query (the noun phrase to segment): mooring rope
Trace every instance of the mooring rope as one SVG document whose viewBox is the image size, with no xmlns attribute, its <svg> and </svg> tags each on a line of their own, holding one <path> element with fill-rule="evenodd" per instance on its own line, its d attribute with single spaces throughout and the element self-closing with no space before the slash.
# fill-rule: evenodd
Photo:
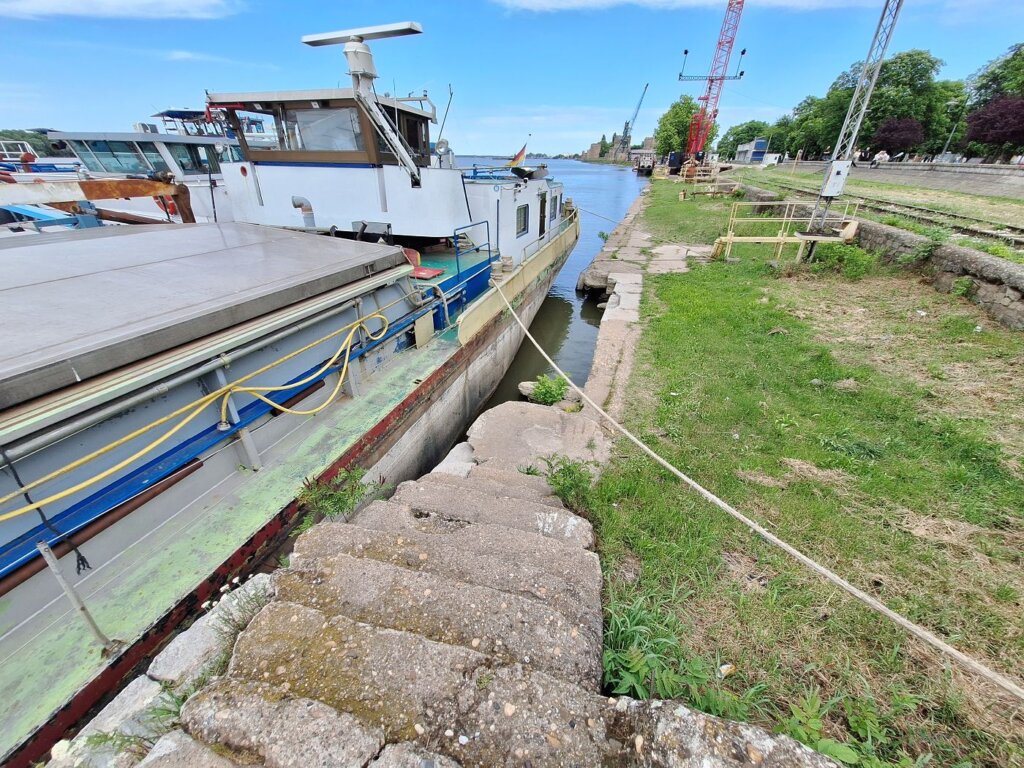
<svg viewBox="0 0 1024 768">
<path fill-rule="evenodd" d="M 621 223 L 621 220 L 617 220 L 592 211 L 575 206 L 577 210 L 582 212 L 605 220 L 617 225 Z"/>
<path fill-rule="evenodd" d="M 494 283 L 495 288 L 516 321 L 532 344 L 557 373 L 596 411 L 611 425 L 657 463 L 717 507 L 747 527 L 765 540 L 781 549 L 802 564 L 873 610 L 888 618 L 922 641 L 1024 702 L 1024 689 L 1012 680 L 953 647 L 925 628 L 916 624 L 858 588 L 840 576 L 803 553 L 736 509 L 678 469 L 645 444 L 608 414 L 565 374 L 540 345 L 511 305 L 498 284 Z"/>
</svg>

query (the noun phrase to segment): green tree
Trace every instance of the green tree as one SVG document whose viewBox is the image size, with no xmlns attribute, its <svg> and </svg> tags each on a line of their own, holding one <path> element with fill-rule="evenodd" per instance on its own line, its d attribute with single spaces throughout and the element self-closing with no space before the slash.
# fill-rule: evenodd
<svg viewBox="0 0 1024 768">
<path fill-rule="evenodd" d="M 59 154 L 50 148 L 49 142 L 46 136 L 36 132 L 23 130 L 11 129 L 0 129 L 0 139 L 7 140 L 15 140 L 24 141 L 30 144 L 37 156 L 53 156 Z"/>
<path fill-rule="evenodd" d="M 784 153 L 787 147 L 790 135 L 792 131 L 794 123 L 794 118 L 790 115 L 786 115 L 781 117 L 769 128 L 768 135 L 770 139 L 769 152 L 775 152 Z"/>
<path fill-rule="evenodd" d="M 599 157 L 604 157 L 610 149 L 610 144 L 605 134 L 602 135 L 600 142 L 600 148 Z"/>
<path fill-rule="evenodd" d="M 999 97 L 1024 97 L 1024 43 L 1019 43 L 1012 46 L 1005 55 L 990 62 L 970 79 L 970 106 L 974 109 L 980 109 Z"/>
<path fill-rule="evenodd" d="M 670 106 L 668 110 L 660 117 L 654 134 L 656 154 L 664 156 L 672 152 L 685 151 L 688 138 L 690 122 L 699 109 L 697 102 L 690 96 L 684 95 Z M 717 135 L 718 127 L 717 123 L 712 126 L 709 136 L 707 146 L 712 146 Z"/>
<path fill-rule="evenodd" d="M 716 148 L 720 158 L 725 159 L 730 159 L 734 157 L 738 145 L 749 142 L 759 137 L 767 138 L 771 129 L 767 122 L 756 120 L 752 120 L 730 127 L 719 141 Z"/>
</svg>

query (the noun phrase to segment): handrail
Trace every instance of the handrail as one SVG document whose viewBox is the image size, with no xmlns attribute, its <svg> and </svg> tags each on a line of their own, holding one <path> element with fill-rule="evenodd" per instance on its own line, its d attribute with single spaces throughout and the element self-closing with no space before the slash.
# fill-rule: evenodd
<svg viewBox="0 0 1024 768">
<path fill-rule="evenodd" d="M 453 239 L 456 261 L 457 273 L 461 275 L 461 265 L 460 258 L 461 254 L 466 254 L 479 252 L 486 246 L 488 254 L 488 265 L 493 259 L 490 244 L 490 235 L 489 220 L 485 219 L 455 228 L 453 231 Z M 473 248 L 465 250 L 460 250 L 459 245 L 459 233 L 481 225 L 485 226 L 486 230 L 486 242 Z"/>
</svg>

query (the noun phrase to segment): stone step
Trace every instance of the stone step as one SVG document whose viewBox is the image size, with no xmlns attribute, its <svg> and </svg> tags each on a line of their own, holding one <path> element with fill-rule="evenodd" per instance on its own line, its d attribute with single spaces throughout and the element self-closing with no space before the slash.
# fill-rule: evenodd
<svg viewBox="0 0 1024 768">
<path fill-rule="evenodd" d="M 205 745 L 179 730 L 173 730 L 160 738 L 142 761 L 138 763 L 138 768 L 236 768 L 237 763 L 217 754 Z"/>
<path fill-rule="evenodd" d="M 610 458 L 610 440 L 598 424 L 582 413 L 569 414 L 554 408 L 522 402 L 506 402 L 483 413 L 468 430 L 468 441 L 473 449 L 475 461 L 479 464 L 486 464 L 493 460 L 500 460 L 503 469 L 509 469 L 529 465 L 543 469 L 542 458 L 558 455 L 575 460 L 604 463 Z"/>
<path fill-rule="evenodd" d="M 409 506 L 420 519 L 439 518 L 452 523 L 485 523 L 529 531 L 575 543 L 590 550 L 594 544 L 594 535 L 589 522 L 568 511 L 519 499 L 503 499 L 464 489 L 409 481 L 399 485 L 390 502 Z"/>
<path fill-rule="evenodd" d="M 560 499 L 552 494 L 551 489 L 547 488 L 543 493 L 537 492 L 534 487 L 524 484 L 513 484 L 487 478 L 476 474 L 471 471 L 468 477 L 463 478 L 455 475 L 431 473 L 423 476 L 417 482 L 424 484 L 432 484 L 464 489 L 500 498 L 509 498 L 525 500 L 558 508 L 564 508 Z"/>
<path fill-rule="evenodd" d="M 410 530 L 398 533 L 364 528 L 356 524 L 323 522 L 298 538 L 291 557 L 291 567 L 303 569 L 308 562 L 343 554 L 375 559 L 412 570 L 430 573 L 536 600 L 560 612 L 572 621 L 583 624 L 598 636 L 601 632 L 601 599 L 602 577 L 597 554 L 552 539 L 499 526 L 479 525 L 466 526 L 446 535 L 433 535 Z"/>
<path fill-rule="evenodd" d="M 268 768 L 291 766 L 366 766 L 384 747 L 384 733 L 378 728 L 365 726 L 357 718 L 314 699 L 289 697 L 286 692 L 270 684 L 222 677 L 192 697 L 182 707 L 181 720 L 192 736 L 209 743 L 216 743 L 243 754 L 258 754 Z"/>
<path fill-rule="evenodd" d="M 308 607 L 278 600 L 265 607 L 238 639 L 228 673 L 235 679 L 266 683 L 274 689 L 276 697 L 291 696 L 313 698 L 341 712 L 351 713 L 365 726 L 383 729 L 388 742 L 417 739 L 417 724 L 423 729 L 427 713 L 456 698 L 475 669 L 486 665 L 486 656 L 465 648 L 438 643 L 412 633 L 369 626 L 341 616 L 332 617 Z M 194 735 L 190 720 L 184 721 Z"/>
<path fill-rule="evenodd" d="M 834 762 L 785 737 L 774 736 L 758 728 L 703 715 L 675 702 L 611 699 L 521 665 L 491 666 L 476 652 L 430 641 L 408 632 L 381 629 L 280 600 L 263 609 L 238 640 L 228 677 L 221 678 L 190 698 L 182 710 L 182 724 L 194 738 L 262 756 L 267 765 L 364 765 L 371 747 L 389 743 L 409 743 L 406 750 L 439 754 L 464 765 L 564 766 L 569 765 L 625 765 L 790 768 L 835 768 Z"/>
<path fill-rule="evenodd" d="M 279 599 L 313 608 L 333 617 L 340 615 L 365 624 L 413 633 L 441 643 L 471 649 L 503 663 L 519 663 L 596 691 L 600 685 L 601 635 L 585 625 L 569 621 L 563 614 L 530 599 L 428 573 L 413 571 L 376 560 L 337 555 L 316 561 L 312 572 L 289 569 L 279 573 L 277 584 Z"/>
<path fill-rule="evenodd" d="M 552 494 L 553 490 L 544 476 L 540 475 L 527 474 L 517 469 L 512 471 L 503 470 L 489 463 L 485 465 L 475 465 L 468 474 L 474 478 L 480 478 L 506 484 L 530 488 L 539 494 Z"/>
</svg>

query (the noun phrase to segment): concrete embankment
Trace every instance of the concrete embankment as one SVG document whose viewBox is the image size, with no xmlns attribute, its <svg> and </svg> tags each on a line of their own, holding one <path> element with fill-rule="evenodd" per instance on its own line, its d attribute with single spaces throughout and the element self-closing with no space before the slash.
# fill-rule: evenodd
<svg viewBox="0 0 1024 768">
<path fill-rule="evenodd" d="M 51 765 L 160 766 L 423 766 L 562 765 L 825 766 L 833 763 L 788 738 L 702 714 L 674 701 L 642 701 L 601 695 L 602 577 L 591 523 L 564 507 L 543 478 L 522 472 L 555 455 L 598 464 L 608 461 L 611 445 L 607 433 L 587 415 L 523 403 L 506 403 L 481 415 L 458 446 L 430 474 L 400 485 L 391 500 L 372 502 L 349 523 L 323 522 L 298 538 L 291 566 L 228 595 L 208 617 L 174 640 L 149 669 L 114 700 L 79 737 L 58 747 Z M 161 727 L 151 716 L 163 695 L 158 682 L 192 695 Z"/>
<path fill-rule="evenodd" d="M 900 264 L 907 260 L 913 268 L 924 264 L 931 267 L 934 273 L 934 285 L 937 290 L 949 293 L 955 286 L 958 292 L 978 304 L 1000 323 L 1014 329 L 1024 329 L 1024 266 L 984 252 L 949 243 L 933 243 L 927 237 L 892 226 L 859 218 L 857 241 L 862 248 L 878 253 L 887 263 Z M 746 200 L 765 203 L 764 211 L 773 208 L 775 202 L 784 199 L 778 193 L 748 185 L 742 185 Z"/>
</svg>

